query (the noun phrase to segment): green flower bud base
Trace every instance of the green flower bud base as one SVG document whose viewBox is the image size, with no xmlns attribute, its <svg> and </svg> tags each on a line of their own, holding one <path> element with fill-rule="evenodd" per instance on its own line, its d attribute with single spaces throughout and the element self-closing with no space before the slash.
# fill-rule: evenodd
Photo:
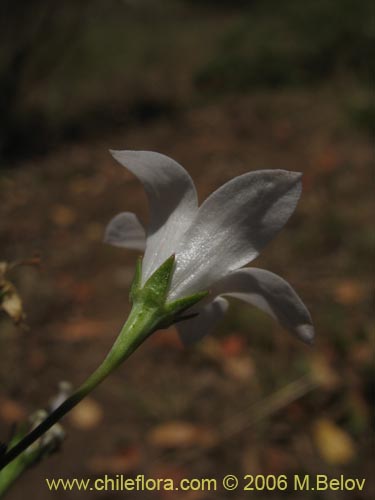
<svg viewBox="0 0 375 500">
<path fill-rule="evenodd" d="M 165 328 L 177 322 L 185 319 L 190 316 L 183 316 L 184 311 L 194 305 L 206 296 L 208 292 L 202 292 L 170 302 L 166 301 L 174 268 L 174 255 L 171 255 L 153 274 L 142 287 L 141 280 L 142 271 L 141 260 L 138 261 L 135 276 L 130 293 L 130 298 L 132 305 L 132 309 L 128 318 L 110 351 L 102 363 L 86 381 L 67 399 L 39 425 L 6 452 L 0 459 L 0 482 L 8 483 L 4 475 L 13 474 L 8 464 L 16 458 L 47 431 L 96 387 L 127 358 L 133 353 L 136 349 L 151 333 L 160 328 Z"/>
</svg>

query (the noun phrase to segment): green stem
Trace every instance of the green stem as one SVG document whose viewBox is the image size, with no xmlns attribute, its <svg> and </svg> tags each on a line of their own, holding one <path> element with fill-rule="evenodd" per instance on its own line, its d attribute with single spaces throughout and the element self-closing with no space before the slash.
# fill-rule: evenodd
<svg viewBox="0 0 375 500">
<path fill-rule="evenodd" d="M 1 499 L 9 489 L 22 474 L 25 470 L 35 463 L 41 456 L 41 451 L 38 447 L 31 451 L 26 451 L 17 456 L 17 458 L 7 465 L 5 469 L 0 474 L 0 497 Z"/>
<path fill-rule="evenodd" d="M 160 317 L 156 309 L 150 308 L 146 308 L 141 304 L 134 306 L 126 322 L 119 335 L 107 356 L 103 362 L 83 384 L 39 425 L 5 453 L 0 459 L 0 471 L 27 449 L 32 444 L 74 407 L 95 388 L 116 368 L 128 357 L 132 354 L 137 347 L 153 332 Z M 5 469 L 0 475 L 5 474 Z"/>
</svg>

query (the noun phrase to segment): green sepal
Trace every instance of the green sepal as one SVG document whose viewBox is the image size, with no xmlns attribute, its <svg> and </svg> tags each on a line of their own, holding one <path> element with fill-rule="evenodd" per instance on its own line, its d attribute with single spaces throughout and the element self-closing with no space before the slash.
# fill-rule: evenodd
<svg viewBox="0 0 375 500">
<path fill-rule="evenodd" d="M 160 325 L 164 328 L 182 320 L 187 319 L 196 315 L 194 314 L 184 317 L 181 316 L 182 313 L 200 301 L 208 295 L 209 291 L 202 291 L 176 300 L 166 304 L 163 311 L 164 315 L 164 319 Z"/>
<path fill-rule="evenodd" d="M 176 300 L 171 302 L 167 303 L 164 309 L 167 314 L 171 314 L 176 315 L 191 307 L 208 295 L 209 291 L 202 291 Z"/>
<path fill-rule="evenodd" d="M 151 276 L 142 287 L 142 260 L 138 258 L 135 275 L 131 288 L 130 295 L 131 303 L 144 311 L 148 311 L 154 318 L 155 328 L 165 328 L 177 322 L 187 319 L 196 315 L 195 314 L 184 316 L 181 314 L 208 295 L 208 291 L 199 292 L 167 303 L 167 299 L 171 281 L 174 270 L 175 256 L 171 255 Z"/>
<path fill-rule="evenodd" d="M 154 308 L 154 307 L 161 308 L 164 306 L 168 293 L 173 272 L 174 271 L 175 255 L 173 254 L 156 270 L 146 282 L 142 289 L 138 291 L 137 299 L 142 301 L 146 306 Z"/>
<path fill-rule="evenodd" d="M 131 304 L 133 304 L 137 299 L 138 294 L 141 288 L 142 268 L 142 257 L 139 257 L 137 260 L 135 273 L 131 287 L 129 294 L 129 299 Z"/>
</svg>

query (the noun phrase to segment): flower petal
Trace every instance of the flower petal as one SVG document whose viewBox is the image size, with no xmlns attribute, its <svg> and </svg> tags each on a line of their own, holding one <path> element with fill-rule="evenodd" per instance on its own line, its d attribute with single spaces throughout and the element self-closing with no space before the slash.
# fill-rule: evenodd
<svg viewBox="0 0 375 500">
<path fill-rule="evenodd" d="M 107 243 L 112 245 L 131 249 L 144 250 L 146 245 L 146 240 L 145 231 L 135 214 L 128 212 L 122 212 L 114 217 L 108 224 L 105 230 L 104 241 Z"/>
<path fill-rule="evenodd" d="M 232 272 L 214 285 L 213 293 L 226 295 L 241 299 L 259 308 L 276 319 L 286 328 L 306 343 L 312 343 L 314 336 L 314 330 L 311 317 L 306 307 L 295 291 L 285 280 L 273 273 L 262 269 L 252 268 L 245 268 Z"/>
<path fill-rule="evenodd" d="M 155 152 L 145 151 L 111 151 L 114 158 L 134 174 L 143 183 L 150 205 L 150 221 L 147 233 L 147 245 L 142 268 L 142 282 L 144 283 L 163 262 L 174 253 L 178 242 L 183 234 L 189 226 L 197 211 L 197 197 L 195 187 L 191 178 L 185 169 L 171 158 Z"/>
<path fill-rule="evenodd" d="M 180 338 L 185 345 L 191 344 L 201 339 L 213 330 L 222 319 L 228 307 L 228 301 L 221 297 L 217 297 L 215 300 L 203 306 L 197 306 L 188 310 L 188 314 L 193 313 L 198 313 L 198 316 L 182 321 L 176 325 Z"/>
<path fill-rule="evenodd" d="M 176 253 L 176 269 L 171 286 L 170 297 L 173 298 L 207 288 L 218 279 L 230 272 L 243 266 L 255 258 L 264 246 L 284 225 L 294 210 L 301 192 L 301 174 L 282 170 L 265 170 L 245 174 L 231 180 L 212 194 L 201 206 L 189 229 L 183 236 Z"/>
</svg>

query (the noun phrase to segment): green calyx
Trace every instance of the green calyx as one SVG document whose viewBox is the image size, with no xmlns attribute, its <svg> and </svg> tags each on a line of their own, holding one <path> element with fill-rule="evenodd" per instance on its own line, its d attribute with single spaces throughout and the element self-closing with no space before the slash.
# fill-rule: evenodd
<svg viewBox="0 0 375 500">
<path fill-rule="evenodd" d="M 199 292 L 170 302 L 167 301 L 167 298 L 174 270 L 175 256 L 172 255 L 158 268 L 146 282 L 143 287 L 141 286 L 142 264 L 141 258 L 137 261 L 136 271 L 130 293 L 130 300 L 134 307 L 142 305 L 145 310 L 154 310 L 158 319 L 156 328 L 165 328 L 177 322 L 187 319 L 192 316 L 183 316 L 182 313 L 207 296 L 208 291 Z"/>
<path fill-rule="evenodd" d="M 1 454 L 0 449 L 0 471 L 7 471 L 1 472 L 0 483 L 0 496 L 24 470 L 40 456 L 40 446 L 30 448 L 35 443 L 65 415 L 93 390 L 126 359 L 134 352 L 151 333 L 160 328 L 165 328 L 175 323 L 189 318 L 196 315 L 192 314 L 182 315 L 186 310 L 194 305 L 206 296 L 209 292 L 201 292 L 172 301 L 168 302 L 168 294 L 174 270 L 175 258 L 173 254 L 156 270 L 143 286 L 141 281 L 142 267 L 141 259 L 137 264 L 135 276 L 130 293 L 130 300 L 132 304 L 132 309 L 118 336 L 104 360 L 83 384 L 53 412 L 31 431 L 10 447 L 5 453 Z M 50 452 L 49 443 L 44 442 L 45 452 Z M 29 448 L 31 452 L 25 451 Z"/>
<path fill-rule="evenodd" d="M 138 260 L 134 279 L 130 291 L 130 301 L 132 305 L 132 309 L 128 318 L 105 360 L 95 373 L 91 376 L 82 393 L 87 394 L 117 366 L 123 362 L 143 341 L 155 331 L 161 328 L 166 328 L 173 324 L 195 316 L 197 314 L 182 314 L 206 296 L 208 292 L 201 292 L 172 301 L 168 302 L 168 294 L 174 269 L 175 258 L 173 254 L 153 273 L 143 286 L 141 281 L 142 273 L 142 261 Z"/>
</svg>

